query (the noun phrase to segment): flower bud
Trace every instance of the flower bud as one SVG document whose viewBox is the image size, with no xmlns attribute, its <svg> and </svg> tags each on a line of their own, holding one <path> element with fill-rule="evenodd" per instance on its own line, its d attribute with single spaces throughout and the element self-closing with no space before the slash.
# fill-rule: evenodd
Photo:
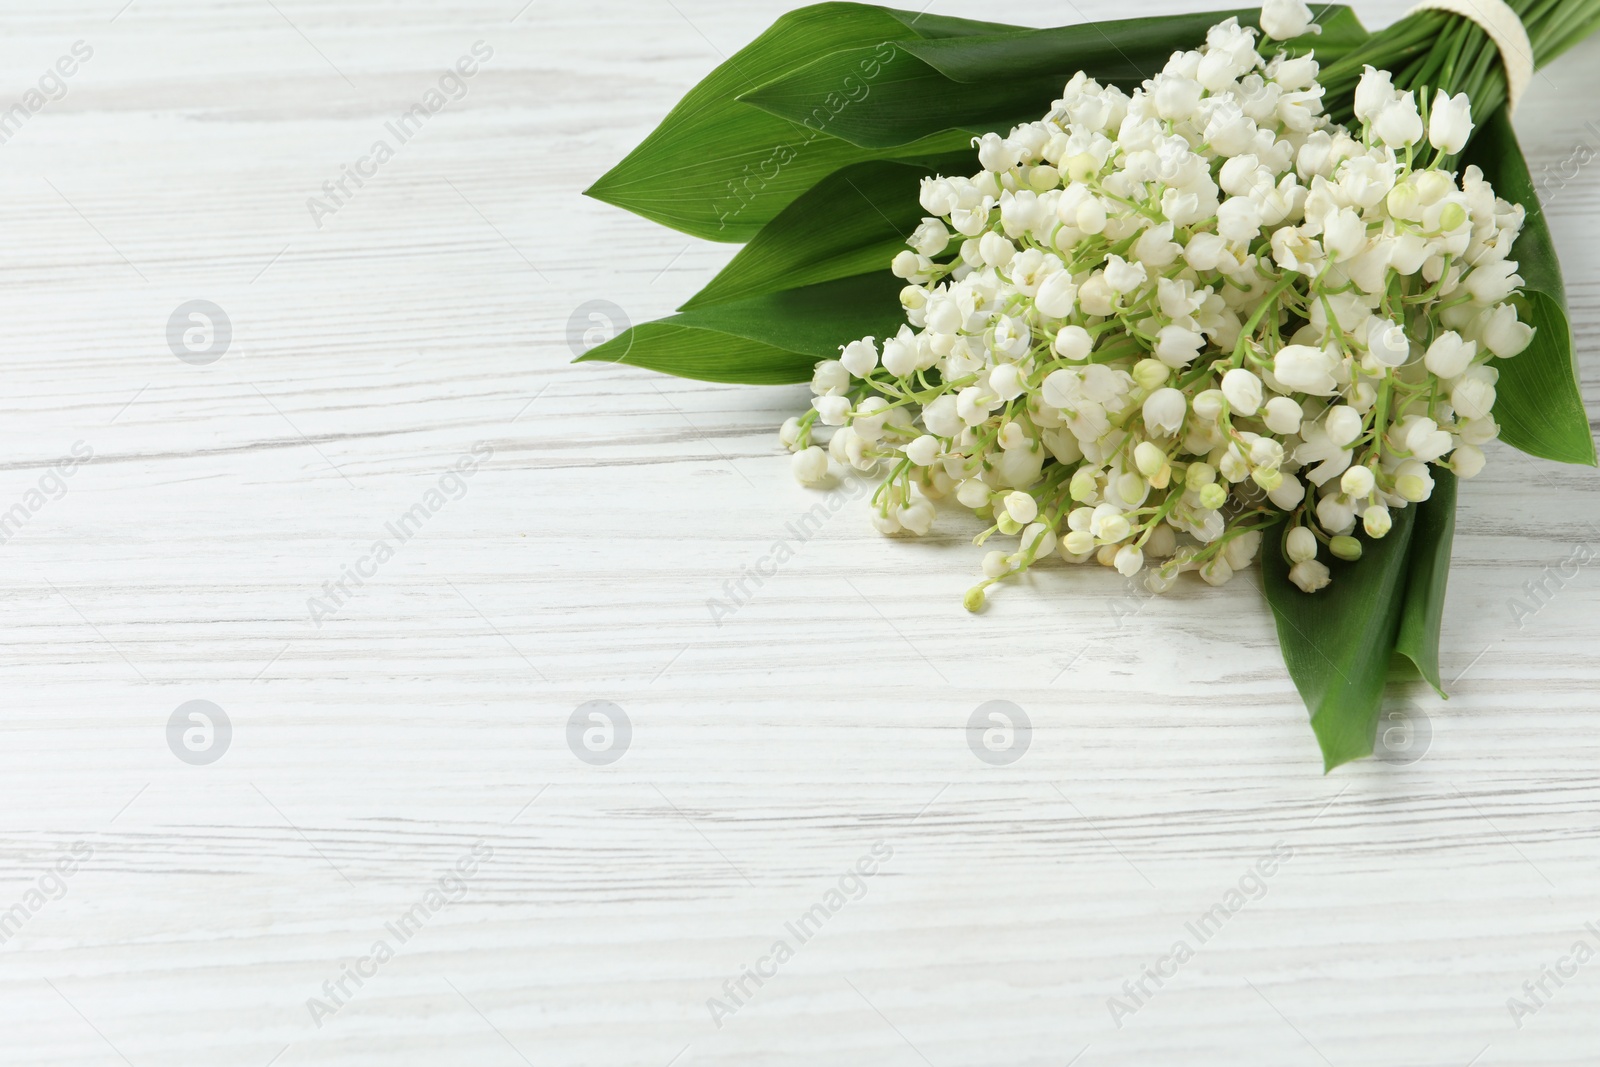
<svg viewBox="0 0 1600 1067">
<path fill-rule="evenodd" d="M 1038 504 L 1030 494 L 1020 491 L 1015 491 L 1006 495 L 1003 502 L 1005 510 L 1013 520 L 1020 524 L 1031 523 L 1038 514 Z"/>
<path fill-rule="evenodd" d="M 1345 471 L 1341 479 L 1341 490 L 1352 498 L 1361 499 L 1368 497 L 1375 489 L 1375 477 L 1371 469 L 1365 466 L 1354 466 Z"/>
<path fill-rule="evenodd" d="M 1084 360 L 1091 354 L 1093 347 L 1093 340 L 1085 329 L 1080 326 L 1070 325 L 1062 328 L 1057 334 L 1052 346 L 1055 353 L 1063 359 L 1074 362 Z"/>
<path fill-rule="evenodd" d="M 1114 559 L 1114 565 L 1116 570 L 1125 577 L 1133 577 L 1143 568 L 1144 562 L 1142 551 L 1132 545 L 1124 545 L 1117 553 Z"/>
<path fill-rule="evenodd" d="M 1004 268 L 1015 256 L 1016 250 L 1012 242 L 999 233 L 991 230 L 983 235 L 979 244 L 979 251 L 985 265 L 997 268 Z"/>
<path fill-rule="evenodd" d="M 1217 478 L 1217 472 L 1214 466 L 1204 462 L 1197 462 L 1189 466 L 1185 474 L 1185 484 L 1188 489 L 1198 491 L 1215 482 Z"/>
<path fill-rule="evenodd" d="M 1201 392 L 1195 396 L 1191 404 L 1192 409 L 1197 416 L 1209 422 L 1214 422 L 1220 417 L 1225 397 L 1219 389 L 1209 389 Z"/>
<path fill-rule="evenodd" d="M 1285 435 L 1298 434 L 1302 419 L 1302 410 L 1300 404 L 1288 397 L 1279 396 L 1268 400 L 1264 409 L 1263 418 L 1267 426 L 1272 432 Z"/>
<path fill-rule="evenodd" d="M 1214 511 L 1224 506 L 1228 497 L 1228 490 L 1222 485 L 1215 482 L 1203 487 L 1199 493 L 1200 503 L 1203 508 Z"/>
<path fill-rule="evenodd" d="M 1419 218 L 1422 210 L 1421 196 L 1416 185 L 1408 181 L 1404 181 L 1395 185 L 1388 195 L 1386 205 L 1390 215 L 1397 219 L 1408 220 L 1415 220 Z"/>
<path fill-rule="evenodd" d="M 1298 563 L 1315 558 L 1318 550 L 1316 535 L 1306 526 L 1297 526 L 1287 535 L 1285 547 L 1287 556 L 1292 563 Z"/>
<path fill-rule="evenodd" d="M 1095 536 L 1087 530 L 1074 530 L 1066 535 L 1062 542 L 1063 549 L 1073 555 L 1082 556 L 1095 550 Z"/>
<path fill-rule="evenodd" d="M 1250 477 L 1262 490 L 1271 493 L 1280 487 L 1284 483 L 1285 478 L 1281 471 L 1275 468 L 1257 468 L 1251 471 Z"/>
<path fill-rule="evenodd" d="M 1273 505 L 1283 511 L 1291 511 L 1300 505 L 1306 494 L 1305 485 L 1298 477 L 1292 474 L 1284 475 L 1283 483 L 1276 489 L 1269 491 L 1269 497 Z"/>
<path fill-rule="evenodd" d="M 1359 560 L 1363 551 L 1361 543 L 1356 538 L 1346 535 L 1333 537 L 1330 542 L 1330 552 L 1336 557 L 1342 560 L 1349 561 Z"/>
<path fill-rule="evenodd" d="M 937 457 L 941 449 L 941 445 L 938 439 L 930 435 L 924 435 L 917 438 L 905 447 L 905 455 L 913 464 L 919 467 L 929 467 Z"/>
<path fill-rule="evenodd" d="M 1116 495 L 1125 503 L 1137 501 L 1142 498 L 1146 491 L 1146 481 L 1139 473 L 1129 472 L 1120 476 L 1116 482 Z"/>
<path fill-rule="evenodd" d="M 1321 498 L 1316 507 L 1317 519 L 1324 529 L 1333 534 L 1344 534 L 1354 527 L 1354 507 L 1338 495 L 1332 494 Z"/>
<path fill-rule="evenodd" d="M 1147 478 L 1152 478 L 1168 465 L 1168 458 L 1165 452 L 1158 446 L 1151 442 L 1147 441 L 1139 444 L 1135 449 L 1134 456 L 1137 469 Z"/>
<path fill-rule="evenodd" d="M 1136 383 L 1145 390 L 1154 392 L 1166 384 L 1170 376 L 1169 368 L 1159 360 L 1148 358 L 1139 361 L 1132 370 L 1132 375 Z"/>
<path fill-rule="evenodd" d="M 1069 485 L 1069 494 L 1074 501 L 1081 502 L 1087 501 L 1097 493 L 1099 488 L 1097 473 L 1089 467 L 1080 467 L 1073 475 Z"/>
<path fill-rule="evenodd" d="M 1392 517 L 1388 507 L 1381 505 L 1368 507 L 1363 516 L 1363 528 L 1369 536 L 1375 539 L 1382 539 L 1392 529 Z"/>
</svg>

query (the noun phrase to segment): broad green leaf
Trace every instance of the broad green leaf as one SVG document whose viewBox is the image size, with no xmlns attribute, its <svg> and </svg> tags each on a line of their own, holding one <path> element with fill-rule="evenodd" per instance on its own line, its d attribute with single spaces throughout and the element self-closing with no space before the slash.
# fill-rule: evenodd
<svg viewBox="0 0 1600 1067">
<path fill-rule="evenodd" d="M 870 58 L 879 45 L 895 39 L 995 31 L 998 25 L 916 15 L 864 4 L 822 3 L 786 14 L 753 42 L 723 63 L 686 95 L 653 132 L 622 161 L 587 190 L 587 194 L 695 236 L 722 241 L 744 241 L 802 193 L 839 168 L 881 155 L 845 143 L 824 132 L 827 122 L 808 115 L 793 121 L 772 116 L 738 101 L 737 97 L 832 51 L 865 46 L 867 56 L 820 106 L 824 117 L 848 105 L 881 70 L 881 60 Z M 955 135 L 908 147 L 897 155 L 926 155 L 962 146 L 966 138 Z M 886 47 L 881 56 L 898 55 Z"/>
<path fill-rule="evenodd" d="M 932 39 L 966 37 L 1019 31 L 1027 28 L 1009 24 L 995 23 L 927 13 L 925 9 L 917 12 L 885 8 L 885 12 L 913 31 L 919 38 Z"/>
<path fill-rule="evenodd" d="M 887 271 L 894 256 L 906 248 L 906 239 L 924 215 L 919 201 L 920 181 L 930 174 L 948 172 L 970 162 L 971 152 L 917 163 L 875 161 L 853 165 L 823 179 L 765 226 L 706 287 L 684 305 L 683 311 L 874 271 Z"/>
<path fill-rule="evenodd" d="M 1409 553 L 1405 591 L 1396 651 L 1407 657 L 1442 698 L 1447 698 L 1440 676 L 1438 656 L 1440 634 L 1456 519 L 1457 477 L 1445 468 L 1434 468 L 1435 488 L 1428 501 L 1415 506 L 1416 514 Z"/>
<path fill-rule="evenodd" d="M 897 296 L 903 284 L 886 270 L 681 313 L 669 318 L 636 326 L 581 356 L 578 361 L 622 363 L 683 377 L 709 381 L 749 384 L 780 384 L 808 381 L 818 360 L 836 357 L 841 345 L 864 336 L 884 337 L 894 333 L 905 318 Z"/>
<path fill-rule="evenodd" d="M 1596 465 L 1596 449 L 1582 397 L 1561 269 L 1547 221 L 1511 123 L 1503 110 L 1486 122 L 1463 157 L 1463 164 L 1477 164 L 1500 196 L 1527 208 L 1527 219 L 1513 251 L 1525 284 L 1518 314 L 1538 331 L 1530 347 L 1516 357 L 1492 362 L 1499 371 L 1494 417 L 1502 426 L 1501 439 L 1529 454 L 1566 463 Z"/>
<path fill-rule="evenodd" d="M 1242 25 L 1257 26 L 1258 7 L 1188 15 L 1175 15 L 1086 24 L 970 39 L 906 41 L 898 45 L 955 82 L 976 83 L 992 80 L 997 72 L 1008 71 L 1015 76 L 1050 74 L 1061 76 L 1063 83 L 1079 69 L 1126 87 L 1136 85 L 1160 71 L 1173 51 L 1199 48 L 1210 27 L 1230 17 L 1238 17 Z M 1284 43 L 1284 48 L 1297 53 L 1314 50 L 1320 62 L 1327 63 L 1351 51 L 1370 36 L 1350 7 L 1330 5 L 1317 14 L 1320 31 Z M 1104 76 L 1096 74 L 1093 64 L 1106 64 Z"/>
<path fill-rule="evenodd" d="M 892 46 L 894 61 L 882 64 L 880 74 L 862 87 L 859 99 L 831 113 L 826 102 L 837 99 L 840 81 L 873 55 L 873 49 L 852 49 L 823 57 L 787 77 L 744 95 L 741 100 L 774 116 L 797 122 L 816 121 L 832 136 L 867 149 L 889 150 L 956 128 L 974 126 L 984 130 L 1006 128 L 1044 113 L 1067 79 L 1053 74 L 1030 77 L 999 76 L 979 85 L 958 84 L 898 46 Z"/>
<path fill-rule="evenodd" d="M 1309 711 L 1327 770 L 1372 754 L 1388 667 L 1399 633 L 1410 571 L 1408 561 L 1417 508 L 1396 509 L 1392 530 L 1381 541 L 1363 538 L 1364 556 L 1356 562 L 1328 561 L 1333 583 L 1316 593 L 1305 594 L 1288 580 L 1289 565 L 1282 550 L 1281 535 L 1269 536 L 1263 550 L 1264 591 L 1274 614 L 1284 661 Z"/>
<path fill-rule="evenodd" d="M 1161 69 L 1173 52 L 1202 45 L 1209 27 L 1231 16 L 1253 25 L 1257 8 L 1192 15 L 1175 15 L 998 34 L 898 41 L 888 46 L 898 57 L 882 63 L 879 75 L 863 85 L 848 107 L 829 110 L 828 101 L 838 102 L 839 90 L 858 68 L 874 59 L 874 48 L 847 49 L 819 58 L 741 97 L 777 117 L 799 122 L 823 122 L 828 134 L 863 147 L 889 149 L 953 128 L 1002 129 L 1042 116 L 1065 84 L 1079 69 L 1104 82 L 1134 87 Z M 1327 10 L 1323 34 L 1290 41 L 1290 48 L 1314 47 L 1319 55 L 1343 54 L 1367 35 L 1348 7 Z"/>
</svg>

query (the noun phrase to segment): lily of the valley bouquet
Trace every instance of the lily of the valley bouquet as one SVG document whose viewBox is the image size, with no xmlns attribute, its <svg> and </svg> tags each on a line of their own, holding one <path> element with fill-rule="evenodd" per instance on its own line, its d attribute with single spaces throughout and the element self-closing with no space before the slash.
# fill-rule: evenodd
<svg viewBox="0 0 1600 1067">
<path fill-rule="evenodd" d="M 1221 586 L 1257 562 L 1285 655 L 1329 767 L 1371 753 L 1390 656 L 1400 652 L 1439 689 L 1438 644 L 1458 485 L 1485 467 L 1485 446 L 1498 439 L 1539 457 L 1593 465 L 1596 455 L 1577 384 L 1559 267 L 1508 113 L 1531 71 L 1600 26 L 1600 0 L 1479 0 L 1459 13 L 1426 9 L 1370 36 L 1347 9 L 1276 0 L 1261 9 L 1034 30 L 842 3 L 796 10 L 711 75 L 589 193 L 694 235 L 747 245 L 677 317 L 636 327 L 585 355 L 718 382 L 810 382 L 813 401 L 780 429 L 800 482 L 821 486 L 848 469 L 879 478 L 870 520 L 884 534 L 925 535 L 943 508 L 963 508 L 983 518 L 981 575 L 964 602 L 977 613 L 996 586 L 1048 560 L 1103 564 L 1162 593 L 1186 578 Z"/>
</svg>

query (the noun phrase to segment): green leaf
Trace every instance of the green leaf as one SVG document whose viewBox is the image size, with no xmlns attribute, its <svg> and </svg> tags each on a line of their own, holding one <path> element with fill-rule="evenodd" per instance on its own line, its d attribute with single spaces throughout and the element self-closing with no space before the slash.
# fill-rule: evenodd
<svg viewBox="0 0 1600 1067">
<path fill-rule="evenodd" d="M 886 270 L 686 312 L 665 319 L 636 326 L 579 357 L 578 362 L 614 362 L 699 380 L 748 384 L 783 384 L 810 380 L 816 362 L 837 356 L 840 345 L 867 335 L 880 338 L 892 335 L 905 320 L 898 296 L 902 283 Z"/>
<path fill-rule="evenodd" d="M 1492 361 L 1500 373 L 1493 416 L 1502 425 L 1501 439 L 1528 454 L 1567 463 L 1596 466 L 1596 448 L 1581 393 L 1561 268 L 1549 227 L 1516 135 L 1503 109 L 1483 125 L 1463 159 L 1463 164 L 1476 163 L 1500 196 L 1527 209 L 1526 223 L 1513 250 L 1525 282 L 1518 315 L 1538 331 L 1530 347 L 1515 358 Z"/>
<path fill-rule="evenodd" d="M 893 257 L 906 248 L 906 238 L 924 217 L 919 198 L 921 180 L 927 175 L 955 169 L 968 160 L 971 152 L 913 164 L 881 160 L 857 164 L 826 177 L 766 225 L 706 287 L 684 305 L 683 311 L 878 270 L 886 272 Z"/>
<path fill-rule="evenodd" d="M 798 122 L 826 119 L 826 133 L 862 147 L 892 149 L 951 128 L 1002 129 L 1040 117 L 1079 69 L 1102 81 L 1132 88 L 1163 68 L 1172 52 L 1202 45 L 1209 27 L 1231 16 L 1254 25 L 1257 8 L 1189 15 L 1177 15 L 986 35 L 900 40 L 889 46 L 897 58 L 882 63 L 879 75 L 862 85 L 858 98 L 834 112 L 826 104 L 872 55 L 873 48 L 846 49 L 817 59 L 741 97 L 773 115 Z M 1337 7 L 1324 12 L 1323 33 L 1289 42 L 1291 49 L 1315 48 L 1319 57 L 1344 54 L 1368 35 L 1349 8 Z"/>
<path fill-rule="evenodd" d="M 837 101 L 842 81 L 873 55 L 874 49 L 853 49 L 825 56 L 794 73 L 742 96 L 741 100 L 772 115 L 795 122 L 815 121 L 830 135 L 863 148 L 887 151 L 948 130 L 970 126 L 985 130 L 1011 126 L 1041 116 L 1058 95 L 1066 79 L 1053 74 L 1031 77 L 999 76 L 979 85 L 958 84 L 895 44 L 892 61 L 882 63 L 878 75 L 865 84 L 848 106 L 830 110 L 828 100 Z M 994 38 L 970 38 L 961 41 L 986 41 Z"/>
<path fill-rule="evenodd" d="M 1284 661 L 1310 713 L 1327 771 L 1372 754 L 1388 667 L 1400 630 L 1410 572 L 1407 562 L 1418 508 L 1396 509 L 1391 532 L 1378 541 L 1363 538 L 1364 556 L 1354 563 L 1335 560 L 1328 564 L 1333 582 L 1317 593 L 1305 594 L 1288 580 L 1289 566 L 1278 538 L 1269 538 L 1263 557 L 1264 592 L 1274 614 Z"/>
<path fill-rule="evenodd" d="M 1452 471 L 1434 467 L 1435 488 L 1427 501 L 1414 507 L 1417 512 L 1410 545 L 1404 601 L 1395 650 L 1408 658 L 1441 698 L 1448 698 L 1441 681 L 1438 659 L 1439 642 L 1455 527 L 1457 492 L 1457 479 Z"/>
<path fill-rule="evenodd" d="M 745 241 L 802 193 L 839 168 L 884 155 L 847 144 L 822 131 L 827 123 L 808 113 L 794 120 L 775 117 L 736 100 L 738 96 L 834 51 L 863 47 L 869 58 L 881 43 L 916 36 L 995 31 L 997 25 L 928 17 L 863 4 L 823 2 L 786 14 L 752 43 L 727 60 L 688 93 L 644 141 L 587 190 L 587 194 L 691 235 L 718 241 Z M 821 103 L 826 118 L 877 74 L 877 60 L 850 70 L 851 81 L 834 86 L 834 97 Z M 957 134 L 914 145 L 891 155 L 918 156 L 964 146 L 966 138 Z"/>
<path fill-rule="evenodd" d="M 1210 27 L 1232 16 L 1245 26 L 1258 26 L 1259 8 L 1247 8 L 1188 15 L 1173 15 L 1083 24 L 970 39 L 904 41 L 898 45 L 953 81 L 977 84 L 1008 72 L 1013 76 L 1056 75 L 1064 82 L 1081 69 L 1100 79 L 1126 87 L 1136 86 L 1162 69 L 1173 51 L 1199 48 Z M 1282 44 L 1292 52 L 1314 51 L 1323 64 L 1351 51 L 1370 36 L 1350 7 L 1330 5 L 1318 15 L 1319 34 L 1309 34 Z"/>
<path fill-rule="evenodd" d="M 884 8 L 885 12 L 899 21 L 919 37 L 926 39 L 936 39 L 986 35 L 1017 31 L 1027 29 L 1011 24 L 995 23 L 926 13 Z"/>
</svg>

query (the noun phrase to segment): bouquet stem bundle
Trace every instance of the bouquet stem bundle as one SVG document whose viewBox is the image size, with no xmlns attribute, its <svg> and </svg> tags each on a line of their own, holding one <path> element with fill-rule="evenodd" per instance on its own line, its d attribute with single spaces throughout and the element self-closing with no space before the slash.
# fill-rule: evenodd
<svg viewBox="0 0 1600 1067">
<path fill-rule="evenodd" d="M 833 460 L 866 470 L 889 458 L 892 472 L 873 502 L 884 532 L 926 530 L 934 500 L 952 495 L 996 523 L 979 538 L 1022 532 L 1017 554 L 990 552 L 985 587 L 1051 553 L 1138 573 L 1142 554 L 1172 554 L 1173 528 L 1200 543 L 1176 552 L 1209 581 L 1224 580 L 1259 551 L 1285 660 L 1310 713 L 1326 769 L 1372 753 L 1391 657 L 1405 656 L 1441 694 L 1438 646 L 1455 518 L 1456 469 L 1470 476 L 1493 436 L 1536 457 L 1594 464 L 1594 444 L 1578 387 L 1560 267 L 1505 106 L 1508 76 L 1491 35 L 1471 19 L 1440 11 L 1419 12 L 1370 35 L 1347 8 L 1329 7 L 1312 31 L 1274 46 L 1277 66 L 1264 66 L 1292 94 L 1301 74 L 1273 74 L 1312 53 L 1312 124 L 1335 118 L 1336 152 L 1370 154 L 1406 182 L 1431 175 L 1433 216 L 1375 202 L 1342 215 L 1337 241 L 1392 241 L 1410 232 L 1442 243 L 1422 279 L 1381 273 L 1367 305 L 1389 318 L 1349 341 L 1328 321 L 1361 295 L 1354 251 L 1339 256 L 1311 219 L 1279 246 L 1264 231 L 1232 246 L 1250 254 L 1220 277 L 1196 240 L 1220 250 L 1239 213 L 1217 208 L 1187 218 L 1181 199 L 1144 199 L 1149 180 L 1043 158 L 1027 139 L 1066 133 L 1037 119 L 1056 103 L 1122 108 L 1120 89 L 1162 90 L 1148 75 L 1213 35 L 1221 54 L 1259 66 L 1249 43 L 1258 24 L 1284 25 L 1297 0 L 1251 9 L 1036 30 L 853 4 L 819 3 L 789 14 L 695 88 L 641 145 L 588 191 L 697 237 L 746 243 L 726 269 L 674 317 L 640 325 L 584 355 L 706 381 L 776 384 L 812 380 L 816 410 L 784 427 L 805 482 L 828 477 L 828 457 L 810 444 L 819 419 L 834 427 Z M 975 270 L 1006 287 L 1009 310 L 973 337 L 985 351 L 921 363 L 905 323 Z M 1418 91 L 1424 124 L 1431 106 L 1457 108 L 1466 93 L 1477 130 L 1459 136 L 1410 137 L 1402 153 L 1378 147 L 1369 101 L 1363 141 L 1341 131 L 1356 116 L 1360 91 Z M 1339 485 L 1312 478 L 1324 504 L 1285 489 L 1269 503 L 1227 484 L 1277 493 L 1284 452 L 1270 436 L 1339 464 L 1339 438 L 1329 445 L 1331 403 L 1359 435 L 1363 464 Z M 1600 0 L 1512 0 L 1541 66 L 1600 28 Z M 1081 224 L 1040 230 L 1024 221 L 1034 190 L 1094 202 Z M 1322 355 L 1344 349 L 1343 401 L 1292 387 L 1286 359 L 1302 365 L 1293 378 L 1321 382 Z M 1212 177 L 1236 187 L 1247 150 L 1220 153 L 1189 127 L 1181 152 L 1213 153 Z M 1062 436 L 1076 405 L 1105 403 L 1112 429 Z M 1132 294 L 1156 308 L 1134 254 L 1163 266 L 1163 307 L 1138 311 Z M 1438 367 L 1473 359 L 1454 331 L 1483 342 L 1466 390 Z M 1387 420 L 1390 393 L 1427 398 L 1427 414 Z M 926 197 L 930 174 L 970 174 L 980 139 L 984 171 Z M 1517 291 L 1469 281 L 1467 295 L 1448 296 L 1481 266 L 1483 279 L 1503 272 Z M 1179 306 L 1191 296 L 1221 328 L 1203 327 Z M 1373 508 L 1360 542 L 1344 509 Z M 1271 120 L 1282 138 L 1302 138 L 1285 111 Z M 1223 80 L 1239 101 L 1259 91 L 1261 83 Z M 1154 336 L 1174 316 L 1190 324 L 1165 342 Z M 959 334 L 972 308 L 938 313 Z M 1063 261 L 1073 284 L 1039 285 Z M 1442 216 L 1439 194 L 1473 207 Z M 1180 569 L 1177 562 L 1149 576 L 1168 586 Z M 1267 169 L 1297 185 L 1292 160 Z M 972 188 L 997 194 L 974 208 Z M 1293 249 L 1310 248 L 1311 264 L 1295 262 Z M 1280 396 L 1263 405 L 1261 378 Z"/>
</svg>

